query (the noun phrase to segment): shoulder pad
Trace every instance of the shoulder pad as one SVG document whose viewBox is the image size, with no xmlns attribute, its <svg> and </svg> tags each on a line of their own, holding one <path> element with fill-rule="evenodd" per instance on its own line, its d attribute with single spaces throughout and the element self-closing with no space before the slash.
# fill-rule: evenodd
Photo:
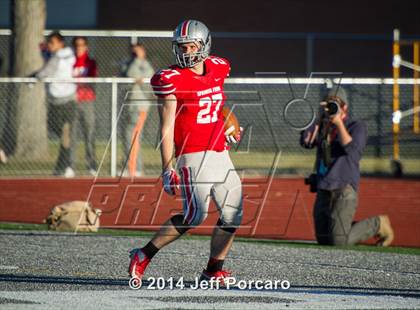
<svg viewBox="0 0 420 310">
<path fill-rule="evenodd" d="M 175 69 L 164 69 L 159 71 L 152 77 L 151 81 L 151 85 L 155 94 L 160 97 L 163 97 L 172 94 L 176 91 L 176 84 L 177 80 L 176 76 L 178 76 L 181 74 Z"/>
<path fill-rule="evenodd" d="M 215 56 L 209 56 L 208 59 L 213 66 L 214 64 L 214 68 L 216 68 L 216 70 L 220 70 L 224 78 L 229 76 L 230 71 L 231 69 L 229 61 L 227 59 Z"/>
</svg>

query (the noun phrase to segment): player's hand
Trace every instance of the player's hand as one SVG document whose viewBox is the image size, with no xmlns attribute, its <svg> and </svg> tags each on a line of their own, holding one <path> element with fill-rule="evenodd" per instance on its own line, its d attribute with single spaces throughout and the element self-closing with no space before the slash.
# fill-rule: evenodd
<svg viewBox="0 0 420 310">
<path fill-rule="evenodd" d="M 243 129 L 241 126 L 239 132 L 235 135 L 231 134 L 235 131 L 235 127 L 234 126 L 230 126 L 225 132 L 225 138 L 227 143 L 231 143 L 235 144 L 239 142 L 241 140 L 243 131 Z"/>
<path fill-rule="evenodd" d="M 163 182 L 163 186 L 166 193 L 170 195 L 175 195 L 176 193 L 176 189 L 179 189 L 179 185 L 180 183 L 178 175 L 177 175 L 175 170 L 171 168 L 164 171 L 162 175 Z"/>
</svg>

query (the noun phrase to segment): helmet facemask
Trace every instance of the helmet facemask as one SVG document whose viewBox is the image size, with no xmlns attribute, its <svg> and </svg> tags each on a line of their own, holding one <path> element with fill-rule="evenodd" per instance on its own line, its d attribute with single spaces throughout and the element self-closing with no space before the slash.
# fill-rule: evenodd
<svg viewBox="0 0 420 310">
<path fill-rule="evenodd" d="M 193 67 L 198 63 L 204 60 L 208 57 L 208 53 L 205 49 L 205 44 L 200 40 L 196 40 L 194 41 L 191 40 L 187 41 L 178 42 L 180 41 L 174 41 L 172 46 L 176 61 L 178 66 L 185 68 L 189 68 Z M 184 53 L 181 45 L 185 43 L 194 43 L 198 48 L 197 52 L 188 53 Z"/>
</svg>

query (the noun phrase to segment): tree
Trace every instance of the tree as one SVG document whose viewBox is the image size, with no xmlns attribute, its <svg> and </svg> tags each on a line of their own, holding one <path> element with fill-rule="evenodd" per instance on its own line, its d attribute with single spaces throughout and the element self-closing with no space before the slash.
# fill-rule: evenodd
<svg viewBox="0 0 420 310">
<path fill-rule="evenodd" d="M 35 159 L 43 159 L 47 155 L 48 149 L 47 110 L 44 84 L 39 82 L 35 84 L 20 84 L 17 88 L 16 119 L 16 143 L 15 156 L 20 158 Z M 14 22 L 15 46 L 14 77 L 25 77 L 30 75 L 41 68 L 43 64 L 43 60 L 40 51 L 40 44 L 43 40 L 43 33 L 45 28 L 46 16 L 46 0 L 15 0 L 15 18 Z"/>
</svg>

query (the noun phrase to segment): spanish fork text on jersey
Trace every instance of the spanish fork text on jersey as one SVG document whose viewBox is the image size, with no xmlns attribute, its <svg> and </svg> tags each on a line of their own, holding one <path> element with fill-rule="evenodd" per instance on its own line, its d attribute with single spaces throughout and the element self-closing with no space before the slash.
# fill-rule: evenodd
<svg viewBox="0 0 420 310">
<path fill-rule="evenodd" d="M 176 115 L 174 132 L 175 152 L 176 157 L 183 154 L 204 151 L 208 150 L 221 151 L 225 150 L 224 124 L 223 116 L 221 112 L 226 98 L 223 89 L 224 79 L 229 76 L 230 66 L 227 60 L 219 57 L 210 56 L 204 62 L 204 75 L 199 75 L 187 68 L 181 68 L 175 65 L 157 72 L 151 79 L 151 84 L 155 94 L 159 97 L 164 97 L 173 94 L 176 98 Z"/>
</svg>

